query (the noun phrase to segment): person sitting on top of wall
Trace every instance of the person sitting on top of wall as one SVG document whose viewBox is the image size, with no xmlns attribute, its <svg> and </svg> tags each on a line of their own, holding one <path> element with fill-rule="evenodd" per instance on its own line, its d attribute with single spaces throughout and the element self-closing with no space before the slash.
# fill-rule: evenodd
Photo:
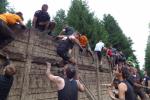
<svg viewBox="0 0 150 100">
<path fill-rule="evenodd" d="M 18 12 L 14 14 L 10 13 L 6 13 L 0 14 L 0 49 L 2 49 L 7 45 L 14 40 L 14 35 L 15 35 L 13 31 L 9 28 L 10 24 L 12 27 L 13 25 L 20 24 L 22 28 L 26 28 L 22 21 L 23 21 L 23 14 L 20 12 Z"/>
<path fill-rule="evenodd" d="M 54 21 L 50 21 L 50 16 L 47 11 L 48 9 L 48 5 L 47 4 L 43 4 L 41 10 L 37 10 L 34 15 L 32 25 L 33 28 L 36 28 L 40 30 L 41 31 L 42 31 L 48 30 L 48 32 L 49 30 L 48 35 L 51 35 L 51 32 L 54 30 L 55 26 L 55 22 Z"/>
</svg>

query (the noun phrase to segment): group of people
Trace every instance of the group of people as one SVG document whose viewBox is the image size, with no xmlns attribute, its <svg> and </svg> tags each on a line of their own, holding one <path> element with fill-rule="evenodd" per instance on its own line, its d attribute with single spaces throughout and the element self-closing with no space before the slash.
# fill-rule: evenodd
<svg viewBox="0 0 150 100">
<path fill-rule="evenodd" d="M 80 83 L 78 74 L 77 73 L 76 68 L 76 64 L 75 62 L 70 55 L 74 44 L 77 44 L 80 48 L 81 51 L 83 49 L 79 42 L 78 38 L 80 35 L 79 33 L 74 31 L 73 28 L 72 28 L 67 25 L 64 26 L 64 27 L 58 36 L 57 36 L 61 41 L 57 47 L 57 51 L 56 51 L 59 56 L 63 58 L 62 63 L 63 68 L 64 66 L 63 74 L 64 72 L 64 78 L 60 77 L 61 76 L 56 76 L 51 73 L 51 64 L 52 63 L 46 62 L 47 66 L 47 69 L 46 74 L 50 80 L 56 84 L 57 85 L 58 95 L 58 100 L 77 100 L 78 98 L 78 91 L 84 92 L 82 91 L 86 90 L 84 89 L 84 85 Z M 10 90 L 13 83 L 13 75 L 15 75 L 16 71 L 16 69 L 9 59 L 8 55 L 7 54 L 3 55 L 5 49 L 5 45 L 6 46 L 14 40 L 15 40 L 15 33 L 11 27 L 12 26 L 19 25 L 22 27 L 20 28 L 26 29 L 26 27 L 23 23 L 23 14 L 20 12 L 16 12 L 18 13 L 6 13 L 0 14 L 0 45 L 1 55 L 6 57 L 5 58 L 6 62 L 5 63 L 0 65 L 4 72 L 4 74 L 0 75 L 0 100 L 6 100 Z M 48 6 L 47 4 L 43 4 L 41 10 L 36 11 L 34 15 L 32 24 L 32 28 L 38 29 L 38 30 L 43 32 L 46 31 L 48 35 L 51 35 L 53 30 L 55 27 L 55 23 L 54 21 L 50 21 L 50 17 L 47 11 L 48 10 Z M 52 65 L 55 65 L 54 62 Z"/>
<path fill-rule="evenodd" d="M 78 31 L 75 31 L 73 27 L 71 27 L 66 24 L 63 28 L 62 30 L 56 38 L 56 39 L 60 40 L 56 48 L 56 53 L 57 51 L 58 56 L 62 58 L 62 61 L 52 63 L 46 62 L 47 67 L 46 74 L 49 80 L 55 83 L 57 87 L 58 93 L 58 100 L 77 100 L 78 98 L 78 91 L 82 91 L 81 92 L 85 91 L 85 87 L 84 86 L 79 80 L 79 76 L 77 72 L 77 65 L 75 60 L 71 55 L 72 50 L 75 44 L 77 44 L 79 48 L 81 55 L 85 50 L 88 56 L 89 53 L 94 62 L 95 58 L 94 53 L 96 54 L 98 58 L 99 62 L 99 65 L 102 65 L 102 52 L 105 51 L 108 59 L 108 61 L 112 68 L 114 77 L 115 77 L 112 83 L 112 84 L 108 87 L 112 89 L 114 88 L 118 90 L 119 91 L 114 98 L 119 98 L 119 100 L 137 100 L 137 94 L 141 99 L 142 100 L 147 100 L 145 94 L 146 93 L 150 95 L 150 90 L 147 88 L 145 89 L 146 91 L 144 92 L 142 85 L 142 80 L 136 68 L 132 67 L 131 66 L 130 64 L 126 62 L 126 58 L 122 51 L 119 51 L 111 46 L 107 48 L 106 48 L 104 43 L 101 40 L 96 43 L 95 47 L 94 52 L 91 50 L 88 39 L 85 32 L 84 33 L 83 31 L 81 35 Z M 21 28 L 25 29 L 26 27 L 23 23 L 23 15 L 20 11 L 16 13 L 8 13 L 0 14 L 0 50 L 5 50 L 5 48 L 3 48 L 14 40 L 15 33 L 11 28 L 10 26 L 15 25 L 17 25 L 16 24 L 21 26 Z M 34 15 L 32 24 L 32 28 L 35 28 L 43 32 L 46 31 L 48 35 L 51 35 L 54 29 L 56 24 L 55 22 L 50 20 L 50 17 L 47 11 L 48 10 L 48 6 L 47 4 L 43 4 L 41 10 L 36 11 Z M 6 100 L 7 97 L 13 82 L 13 75 L 15 75 L 16 71 L 15 67 L 12 64 L 9 60 L 9 57 L 5 57 L 8 63 L 4 64 L 0 67 L 4 68 L 4 75 L 0 75 L 0 100 Z M 64 77 L 56 76 L 51 72 L 51 66 L 54 66 L 63 67 L 63 73 Z M 148 86 L 148 82 L 149 78 L 146 73 L 144 79 L 143 77 L 143 82 L 145 82 L 145 86 Z"/>
</svg>

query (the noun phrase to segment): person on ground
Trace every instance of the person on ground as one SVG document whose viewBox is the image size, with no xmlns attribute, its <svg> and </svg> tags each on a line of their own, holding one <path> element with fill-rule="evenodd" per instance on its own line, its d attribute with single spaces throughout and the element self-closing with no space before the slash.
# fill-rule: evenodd
<svg viewBox="0 0 150 100">
<path fill-rule="evenodd" d="M 37 10 L 34 15 L 32 23 L 32 27 L 35 28 L 39 29 L 41 31 L 49 31 L 48 34 L 48 35 L 52 35 L 51 34 L 55 27 L 56 23 L 54 21 L 50 21 L 50 16 L 47 11 L 48 9 L 48 5 L 47 4 L 43 4 L 41 10 Z"/>
<path fill-rule="evenodd" d="M 102 56 L 102 51 L 104 47 L 104 44 L 101 39 L 96 45 L 94 51 L 96 52 L 100 65 L 102 65 L 102 60 L 101 62 Z"/>
<path fill-rule="evenodd" d="M 18 12 L 14 14 L 10 13 L 6 13 L 0 14 L 0 49 L 2 49 L 10 43 L 16 38 L 14 38 L 15 36 L 15 32 L 8 26 L 12 26 L 17 24 L 21 25 L 21 26 L 24 30 L 26 28 L 24 24 L 23 23 L 23 14 L 20 12 Z"/>
<path fill-rule="evenodd" d="M 65 78 L 59 77 L 61 76 L 56 76 L 51 73 L 51 64 L 47 62 L 47 69 L 46 74 L 49 80 L 54 83 L 56 84 L 58 93 L 58 100 L 78 100 L 78 91 L 83 92 L 85 90 L 84 85 L 80 83 L 79 78 L 75 79 L 74 78 L 76 75 L 76 70 L 75 66 L 71 64 L 67 64 L 65 68 L 67 68 L 64 71 Z"/>
<path fill-rule="evenodd" d="M 146 96 L 144 92 L 144 89 L 142 87 L 141 77 L 137 69 L 138 68 L 134 68 L 133 66 L 132 70 L 133 68 L 133 74 L 132 72 L 134 84 L 134 90 L 137 97 L 138 95 L 141 99 L 142 100 L 147 100 Z"/>
<path fill-rule="evenodd" d="M 126 76 L 127 74 L 125 70 L 126 70 L 125 67 L 118 67 L 115 71 L 115 75 L 120 82 L 118 85 L 118 91 L 119 89 L 118 97 L 119 95 L 119 100 L 136 100 L 136 97 L 134 93 L 134 90 L 131 84 L 126 80 Z"/>
<path fill-rule="evenodd" d="M 7 97 L 12 86 L 14 78 L 13 77 L 16 73 L 16 68 L 12 65 L 14 64 L 10 64 L 6 66 L 5 67 L 3 70 L 4 74 L 2 75 L 0 75 L 0 100 L 7 100 Z"/>
<path fill-rule="evenodd" d="M 144 75 L 144 79 L 143 80 L 144 86 L 149 87 L 150 85 L 150 78 L 147 73 L 147 71 L 145 71 Z M 150 98 L 150 88 L 145 88 L 145 91 L 148 95 Z"/>
</svg>

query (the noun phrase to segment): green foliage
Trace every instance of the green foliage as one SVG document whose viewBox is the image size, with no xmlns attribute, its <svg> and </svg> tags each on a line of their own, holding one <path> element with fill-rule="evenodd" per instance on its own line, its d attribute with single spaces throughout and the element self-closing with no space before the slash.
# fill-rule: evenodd
<svg viewBox="0 0 150 100">
<path fill-rule="evenodd" d="M 101 21 L 97 18 L 94 17 L 94 13 L 89 11 L 89 8 L 85 1 L 79 0 L 73 0 L 72 3 L 72 4 L 68 12 L 67 19 L 69 25 L 74 27 L 75 29 L 81 33 L 84 32 L 86 33 L 88 38 L 90 42 L 91 47 L 94 48 L 95 44 L 100 40 L 103 40 L 103 42 L 107 43 L 108 35 L 107 31 L 106 31 L 104 26 Z"/>
<path fill-rule="evenodd" d="M 66 18 L 65 11 L 63 9 L 59 9 L 61 10 L 58 10 L 54 19 L 57 24 L 56 23 L 55 33 L 58 34 L 59 34 L 59 33 L 62 29 L 64 24 L 68 23 L 66 22 Z"/>
<path fill-rule="evenodd" d="M 150 74 L 150 35 L 149 35 L 147 43 L 147 46 L 145 52 L 146 52 L 145 57 L 145 69 L 148 73 L 149 76 Z"/>
<path fill-rule="evenodd" d="M 6 7 L 8 6 L 8 4 L 7 0 L 0 0 L 0 13 L 4 13 L 8 10 L 7 9 Z"/>
<path fill-rule="evenodd" d="M 27 27 L 30 28 L 32 27 L 32 23 L 31 19 L 29 19 L 26 24 Z"/>
<path fill-rule="evenodd" d="M 58 33 L 60 32 L 64 23 L 66 23 L 70 26 L 74 27 L 75 29 L 81 33 L 84 32 L 86 33 L 90 43 L 92 49 L 94 49 L 96 43 L 100 40 L 101 40 L 107 45 L 111 44 L 116 48 L 123 51 L 127 58 L 132 56 L 134 64 L 135 63 L 137 63 L 136 65 L 138 66 L 138 62 L 134 54 L 133 55 L 134 50 L 132 50 L 132 46 L 133 42 L 132 42 L 131 38 L 127 37 L 123 33 L 116 20 L 109 14 L 104 16 L 103 20 L 101 20 L 96 17 L 95 17 L 93 12 L 90 12 L 89 8 L 86 2 L 81 0 L 72 0 L 72 3 L 69 9 L 67 16 L 65 15 L 65 11 L 61 9 L 61 10 L 58 11 L 54 19 L 57 24 L 56 27 L 55 32 Z"/>
<path fill-rule="evenodd" d="M 6 0 L 0 0 L 0 14 L 3 13 L 8 12 L 15 13 L 14 8 L 9 7 L 9 2 Z"/>
</svg>

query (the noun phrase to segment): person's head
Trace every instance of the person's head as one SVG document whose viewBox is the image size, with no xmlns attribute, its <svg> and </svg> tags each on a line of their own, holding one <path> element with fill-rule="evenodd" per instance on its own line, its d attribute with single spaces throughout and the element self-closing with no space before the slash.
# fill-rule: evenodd
<svg viewBox="0 0 150 100">
<path fill-rule="evenodd" d="M 48 9 L 48 5 L 47 4 L 43 4 L 42 7 L 42 11 L 48 12 L 47 11 Z"/>
<path fill-rule="evenodd" d="M 67 64 L 66 66 L 65 73 L 67 78 L 70 79 L 74 78 L 76 74 L 76 70 L 75 65 L 71 64 Z"/>
<path fill-rule="evenodd" d="M 16 12 L 15 14 L 19 16 L 22 20 L 23 21 L 24 20 L 23 15 L 23 13 L 21 12 Z"/>
<path fill-rule="evenodd" d="M 129 71 L 127 67 L 117 67 L 115 71 L 115 74 L 117 78 L 121 78 L 120 77 L 124 79 L 126 79 L 129 73 Z"/>
<path fill-rule="evenodd" d="M 80 37 L 80 33 L 78 32 L 74 32 L 73 35 L 76 36 L 74 37 L 78 39 Z"/>
<path fill-rule="evenodd" d="M 11 65 L 7 65 L 4 69 L 4 74 L 8 76 L 12 76 L 16 74 L 16 68 L 12 65 L 14 64 L 9 64 Z"/>
<path fill-rule="evenodd" d="M 99 42 L 102 42 L 102 40 L 99 40 Z"/>
</svg>

